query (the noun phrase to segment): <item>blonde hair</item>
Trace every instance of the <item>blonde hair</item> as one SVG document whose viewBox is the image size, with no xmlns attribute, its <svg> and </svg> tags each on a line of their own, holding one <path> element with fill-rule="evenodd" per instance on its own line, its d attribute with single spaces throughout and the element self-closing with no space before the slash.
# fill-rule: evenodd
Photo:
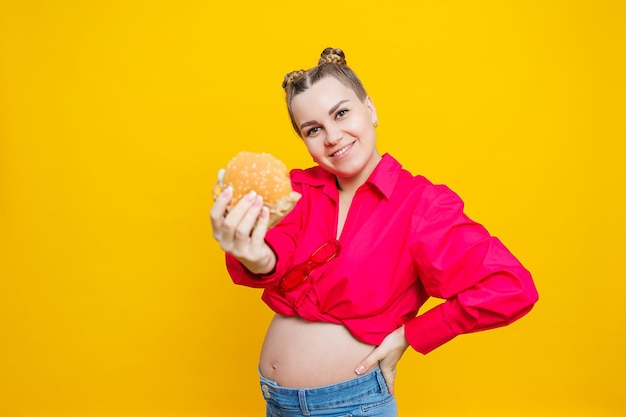
<svg viewBox="0 0 626 417">
<path fill-rule="evenodd" d="M 300 131 L 294 119 L 291 104 L 294 97 L 303 92 L 325 77 L 332 77 L 336 79 L 344 85 L 354 91 L 359 99 L 364 100 L 367 98 L 367 93 L 360 80 L 352 70 L 347 65 L 344 52 L 340 49 L 336 48 L 326 48 L 321 53 L 318 65 L 308 70 L 301 70 L 293 71 L 285 75 L 282 86 L 286 94 L 286 102 L 292 125 L 297 134 L 300 135 Z"/>
</svg>

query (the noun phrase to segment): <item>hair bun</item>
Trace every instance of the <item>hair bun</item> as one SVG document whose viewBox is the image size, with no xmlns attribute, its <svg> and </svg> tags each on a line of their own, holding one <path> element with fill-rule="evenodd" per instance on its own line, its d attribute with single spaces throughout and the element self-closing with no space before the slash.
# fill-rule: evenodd
<svg viewBox="0 0 626 417">
<path fill-rule="evenodd" d="M 285 75 L 282 85 L 283 90 L 285 88 L 292 83 L 298 78 L 304 74 L 306 72 L 303 70 L 296 70 L 298 71 L 293 71 Z"/>
<path fill-rule="evenodd" d="M 320 58 L 318 62 L 318 65 L 329 63 L 345 66 L 347 65 L 344 52 L 338 48 L 330 48 L 330 47 L 323 50 L 321 54 Z"/>
</svg>

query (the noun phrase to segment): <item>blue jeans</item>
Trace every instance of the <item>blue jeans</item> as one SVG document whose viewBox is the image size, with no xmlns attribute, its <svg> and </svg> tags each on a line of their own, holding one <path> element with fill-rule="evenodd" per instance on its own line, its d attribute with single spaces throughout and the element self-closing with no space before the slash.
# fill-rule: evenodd
<svg viewBox="0 0 626 417">
<path fill-rule="evenodd" d="M 394 397 L 390 395 L 380 368 L 378 366 L 372 371 L 344 382 L 313 388 L 289 388 L 281 387 L 275 382 L 260 375 L 261 389 L 267 404 L 266 411 L 266 417 L 324 416 L 329 417 L 397 417 L 397 405 Z"/>
</svg>

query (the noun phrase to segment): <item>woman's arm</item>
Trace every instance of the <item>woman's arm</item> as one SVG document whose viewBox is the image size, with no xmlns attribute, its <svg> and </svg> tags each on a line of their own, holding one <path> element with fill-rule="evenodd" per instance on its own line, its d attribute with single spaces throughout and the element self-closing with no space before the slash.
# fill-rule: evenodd
<svg viewBox="0 0 626 417">
<path fill-rule="evenodd" d="M 431 195 L 432 202 L 423 215 L 415 219 L 414 239 L 410 248 L 421 280 L 428 294 L 446 301 L 423 314 L 409 321 L 405 326 L 406 339 L 414 349 L 425 354 L 460 334 L 478 331 L 508 325 L 530 311 L 538 297 L 531 275 L 514 256 L 497 238 L 490 235 L 484 227 L 468 218 L 463 211 L 463 203 L 459 197 L 445 186 L 434 186 Z"/>
</svg>

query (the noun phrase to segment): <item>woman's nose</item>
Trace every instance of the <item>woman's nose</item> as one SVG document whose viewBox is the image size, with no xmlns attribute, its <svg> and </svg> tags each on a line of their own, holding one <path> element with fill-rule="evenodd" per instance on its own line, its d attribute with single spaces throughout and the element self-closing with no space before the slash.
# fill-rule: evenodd
<svg viewBox="0 0 626 417">
<path fill-rule="evenodd" d="M 337 144 L 341 139 L 343 135 L 341 129 L 334 127 L 327 127 L 326 130 L 326 135 L 325 144 L 328 146 L 333 146 Z"/>
</svg>

